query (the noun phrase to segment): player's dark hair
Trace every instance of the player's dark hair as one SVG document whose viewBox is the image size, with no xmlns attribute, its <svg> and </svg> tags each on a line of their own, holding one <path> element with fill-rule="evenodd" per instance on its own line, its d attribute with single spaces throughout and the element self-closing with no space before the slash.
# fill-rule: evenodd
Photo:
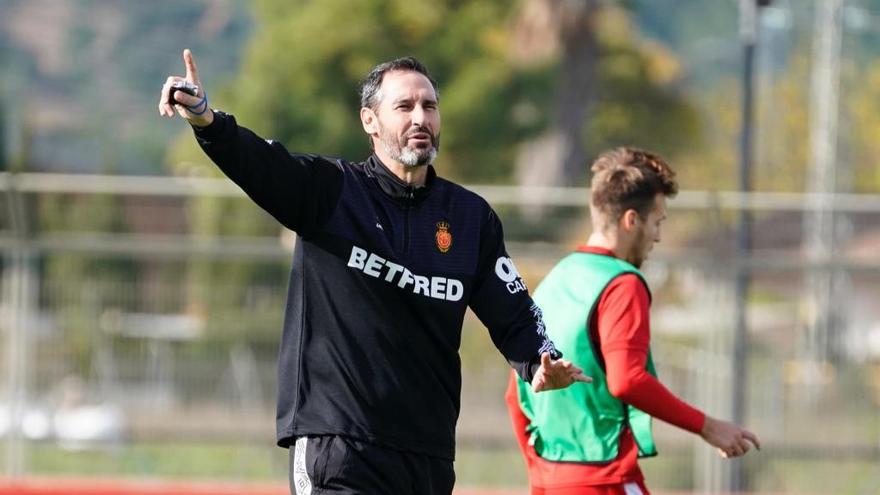
<svg viewBox="0 0 880 495">
<path fill-rule="evenodd" d="M 593 175 L 591 186 L 591 207 L 596 208 L 610 221 L 617 222 L 626 211 L 632 209 L 636 211 L 642 219 L 645 219 L 653 207 L 656 195 L 661 194 L 667 197 L 674 197 L 678 191 L 678 185 L 675 179 L 675 173 L 662 157 L 654 153 L 630 147 L 619 147 L 601 154 L 594 162 L 591 168 Z"/>
<path fill-rule="evenodd" d="M 360 91 L 361 101 L 361 106 L 375 110 L 378 106 L 379 102 L 378 94 L 383 79 L 386 73 L 394 71 L 412 71 L 417 72 L 425 76 L 430 82 L 435 92 L 436 97 L 439 101 L 439 91 L 436 82 L 424 65 L 414 57 L 403 57 L 377 65 L 370 71 L 362 82 Z"/>
</svg>

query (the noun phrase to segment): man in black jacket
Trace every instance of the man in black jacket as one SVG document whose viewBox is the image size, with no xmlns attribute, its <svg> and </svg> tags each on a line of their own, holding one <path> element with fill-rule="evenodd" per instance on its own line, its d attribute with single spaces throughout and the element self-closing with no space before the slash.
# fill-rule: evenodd
<svg viewBox="0 0 880 495">
<path fill-rule="evenodd" d="M 464 314 L 469 306 L 488 328 L 493 342 L 519 374 L 538 391 L 565 387 L 576 381 L 588 381 L 580 369 L 563 359 L 545 333 L 539 310 L 506 252 L 500 221 L 483 198 L 435 175 L 432 164 L 439 146 L 440 118 L 437 88 L 424 66 L 411 57 L 380 64 L 369 73 L 362 86 L 361 122 L 372 143 L 374 154 L 360 163 L 310 154 L 289 153 L 280 143 L 265 140 L 237 124 L 233 116 L 210 109 L 190 51 L 184 50 L 186 77 L 169 77 L 162 89 L 158 111 L 164 116 L 180 115 L 192 125 L 198 142 L 209 157 L 260 206 L 300 236 L 295 248 L 279 361 L 278 381 L 277 442 L 291 448 L 290 487 L 295 494 L 448 494 L 452 492 L 455 426 L 459 412 L 461 377 L 458 351 Z M 177 89 L 190 82 L 189 93 Z"/>
</svg>

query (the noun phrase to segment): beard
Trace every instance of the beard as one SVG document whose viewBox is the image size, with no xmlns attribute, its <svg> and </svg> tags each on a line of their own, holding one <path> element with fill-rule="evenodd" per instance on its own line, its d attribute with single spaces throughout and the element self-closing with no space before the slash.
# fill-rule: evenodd
<svg viewBox="0 0 880 495">
<path fill-rule="evenodd" d="M 414 129 L 405 134 L 402 138 L 398 138 L 381 126 L 379 126 L 381 144 L 385 152 L 393 159 L 408 167 L 415 167 L 433 164 L 438 153 L 439 145 L 439 135 L 435 136 L 429 129 L 422 127 Z M 417 133 L 424 133 L 430 136 L 431 146 L 423 148 L 412 148 L 408 146 L 409 137 Z"/>
</svg>

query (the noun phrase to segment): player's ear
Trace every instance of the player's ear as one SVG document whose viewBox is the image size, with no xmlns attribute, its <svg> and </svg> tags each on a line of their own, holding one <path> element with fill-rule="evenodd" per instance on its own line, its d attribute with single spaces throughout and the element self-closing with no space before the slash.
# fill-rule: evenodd
<svg viewBox="0 0 880 495">
<path fill-rule="evenodd" d="M 373 136 L 378 135 L 378 119 L 376 113 L 371 109 L 367 107 L 362 107 L 360 111 L 360 117 L 363 129 L 368 135 Z"/>
<path fill-rule="evenodd" d="M 639 215 L 637 211 L 633 209 L 628 209 L 622 215 L 619 223 L 619 227 L 624 230 L 628 232 L 632 231 L 637 225 L 639 219 Z"/>
</svg>

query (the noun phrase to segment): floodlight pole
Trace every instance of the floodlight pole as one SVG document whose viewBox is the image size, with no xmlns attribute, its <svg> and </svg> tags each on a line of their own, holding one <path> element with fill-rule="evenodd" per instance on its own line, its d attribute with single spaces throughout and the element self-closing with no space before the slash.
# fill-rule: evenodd
<svg viewBox="0 0 880 495">
<path fill-rule="evenodd" d="M 739 205 L 736 244 L 735 305 L 735 325 L 733 337 L 731 363 L 731 409 L 732 421 L 739 425 L 744 425 L 746 413 L 746 388 L 748 376 L 747 301 L 750 281 L 748 263 L 751 246 L 751 211 L 744 205 Z M 740 0 L 740 34 L 743 50 L 743 61 L 741 83 L 742 92 L 741 129 L 739 144 L 739 190 L 744 193 L 751 192 L 753 154 L 754 118 L 754 74 L 757 33 L 758 7 L 770 3 L 764 0 Z M 737 458 L 731 461 L 728 492 L 742 492 L 747 485 L 741 459 Z"/>
</svg>

